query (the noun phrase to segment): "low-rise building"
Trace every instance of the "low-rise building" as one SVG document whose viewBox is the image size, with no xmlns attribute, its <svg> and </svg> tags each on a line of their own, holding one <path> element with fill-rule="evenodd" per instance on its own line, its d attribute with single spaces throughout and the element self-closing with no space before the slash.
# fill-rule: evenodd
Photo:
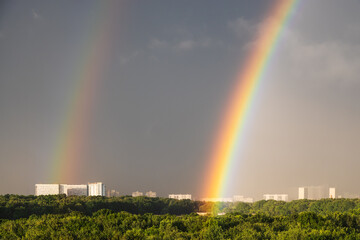
<svg viewBox="0 0 360 240">
<path fill-rule="evenodd" d="M 235 195 L 233 196 L 233 200 L 234 202 L 238 202 L 253 203 L 254 201 L 254 199 L 249 197 L 245 197 L 241 195 Z"/>
<path fill-rule="evenodd" d="M 169 194 L 169 198 L 173 199 L 182 200 L 189 199 L 190 201 L 192 197 L 191 194 Z"/>
<path fill-rule="evenodd" d="M 303 187 L 299 187 L 298 194 L 298 199 L 305 199 L 314 200 L 318 200 L 330 197 L 331 199 L 330 195 L 333 195 L 334 199 L 335 197 L 335 188 L 332 188 L 328 189 L 327 187 L 323 186 L 307 186 Z M 330 189 L 333 189 L 332 192 L 330 192 Z"/>
<path fill-rule="evenodd" d="M 87 185 L 81 185 L 61 184 L 35 184 L 35 194 L 36 196 L 43 195 L 50 195 L 65 194 L 68 196 L 73 196 L 71 195 L 80 196 L 87 196 L 88 194 L 88 189 Z"/>
<path fill-rule="evenodd" d="M 150 197 L 156 197 L 157 196 L 156 192 L 149 191 L 147 192 L 146 192 L 145 196 Z"/>
<path fill-rule="evenodd" d="M 282 201 L 288 201 L 288 194 L 264 194 L 263 196 L 265 200 L 269 200 Z"/>
<path fill-rule="evenodd" d="M 60 184 L 60 194 L 65 194 L 68 196 L 87 196 L 88 194 L 88 186 L 84 184 L 82 185 L 76 185 L 64 184 Z"/>
<path fill-rule="evenodd" d="M 36 196 L 43 195 L 55 195 L 60 194 L 60 184 L 35 184 L 35 194 Z"/>
<path fill-rule="evenodd" d="M 112 189 L 113 190 L 107 190 L 107 197 L 116 197 L 120 196 L 120 192 Z"/>
<path fill-rule="evenodd" d="M 143 196 L 143 193 L 141 192 L 137 191 L 132 193 L 132 197 L 136 197 Z"/>
</svg>

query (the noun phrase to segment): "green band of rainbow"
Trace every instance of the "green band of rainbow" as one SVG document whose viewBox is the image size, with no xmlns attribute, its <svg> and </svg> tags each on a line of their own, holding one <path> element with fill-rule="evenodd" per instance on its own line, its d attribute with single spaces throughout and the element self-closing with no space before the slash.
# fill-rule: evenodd
<svg viewBox="0 0 360 240">
<path fill-rule="evenodd" d="M 233 93 L 231 94 L 229 103 L 226 110 L 224 119 L 219 129 L 219 132 L 216 137 L 214 151 L 211 156 L 210 164 L 206 176 L 204 184 L 204 196 L 208 197 L 217 198 L 223 197 L 224 193 L 229 181 L 228 177 L 230 169 L 233 165 L 234 160 L 239 141 L 244 133 L 244 125 L 248 116 L 251 105 L 253 101 L 256 90 L 262 79 L 276 47 L 281 34 L 282 30 L 288 21 L 292 11 L 295 7 L 297 0 L 276 0 L 273 5 L 268 14 L 267 20 L 258 33 L 254 47 L 250 53 L 245 64 L 241 69 L 237 77 Z"/>
</svg>

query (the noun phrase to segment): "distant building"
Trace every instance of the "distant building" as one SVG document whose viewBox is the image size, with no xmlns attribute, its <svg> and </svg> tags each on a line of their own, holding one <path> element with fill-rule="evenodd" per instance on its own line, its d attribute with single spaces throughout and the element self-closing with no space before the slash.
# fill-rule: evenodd
<svg viewBox="0 0 360 240">
<path fill-rule="evenodd" d="M 118 191 L 114 190 L 107 190 L 107 195 L 106 193 L 107 197 L 116 197 L 120 196 L 120 193 Z"/>
<path fill-rule="evenodd" d="M 60 184 L 35 184 L 35 194 L 36 196 L 43 195 L 55 195 L 60 194 Z"/>
<path fill-rule="evenodd" d="M 205 198 L 201 199 L 202 201 L 209 202 L 233 202 L 233 198 Z"/>
<path fill-rule="evenodd" d="M 132 193 L 132 197 L 136 197 L 143 196 L 143 193 L 141 192 L 137 191 Z"/>
<path fill-rule="evenodd" d="M 308 188 L 306 187 L 299 187 L 298 194 L 298 199 L 308 199 Z"/>
<path fill-rule="evenodd" d="M 265 200 L 269 200 L 282 201 L 288 201 L 288 194 L 264 194 L 263 196 Z"/>
<path fill-rule="evenodd" d="M 156 192 L 148 191 L 148 193 L 147 191 L 145 195 L 148 197 L 156 197 L 157 196 Z"/>
<path fill-rule="evenodd" d="M 247 197 L 245 197 L 241 195 L 234 195 L 233 197 L 233 201 L 236 202 L 241 202 L 252 203 L 254 202 L 253 198 Z"/>
<path fill-rule="evenodd" d="M 61 194 L 65 194 L 68 196 L 87 196 L 88 194 L 88 186 L 86 185 L 74 185 L 64 184 L 60 184 L 60 192 Z"/>
<path fill-rule="evenodd" d="M 189 199 L 190 201 L 192 197 L 191 194 L 171 194 L 170 193 L 169 198 L 173 199 L 182 200 Z"/>
<path fill-rule="evenodd" d="M 106 195 L 105 184 L 104 184 L 101 182 L 97 182 L 93 183 L 88 183 L 88 196 L 104 196 Z"/>
<path fill-rule="evenodd" d="M 300 187 L 298 193 L 299 193 L 298 198 L 299 199 L 300 199 L 319 200 L 324 198 L 328 198 L 328 192 L 326 187 L 322 186 L 309 186 L 305 187 Z"/>
<path fill-rule="evenodd" d="M 65 194 L 68 196 L 73 196 L 71 195 L 80 196 L 87 196 L 88 194 L 88 189 L 87 185 L 80 185 L 60 184 L 35 184 L 35 194 L 36 196 L 43 195 L 50 195 Z"/>
<path fill-rule="evenodd" d="M 336 196 L 335 188 L 329 188 L 329 198 L 333 199 L 337 197 Z"/>
</svg>

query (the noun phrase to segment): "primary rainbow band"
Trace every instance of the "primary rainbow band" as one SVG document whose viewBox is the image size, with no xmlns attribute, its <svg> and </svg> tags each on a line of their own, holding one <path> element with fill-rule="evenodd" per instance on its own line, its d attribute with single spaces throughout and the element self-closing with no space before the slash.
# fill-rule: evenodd
<svg viewBox="0 0 360 240">
<path fill-rule="evenodd" d="M 214 151 L 211 157 L 211 161 L 204 186 L 205 191 L 203 196 L 214 198 L 219 198 L 223 197 L 228 181 L 227 177 L 233 164 L 238 141 L 240 141 L 244 131 L 244 125 L 256 92 L 256 90 L 261 81 L 278 42 L 282 31 L 295 7 L 297 0 L 276 0 L 268 13 L 267 20 L 258 33 L 254 47 L 247 58 L 247 60 L 238 75 L 236 81 L 236 85 L 232 94 L 231 94 L 229 103 L 225 112 L 225 117 L 221 125 L 215 141 Z"/>
<path fill-rule="evenodd" d="M 94 5 L 90 7 L 93 12 L 87 12 L 88 22 L 87 28 L 84 32 L 81 46 L 79 50 L 75 51 L 73 56 L 68 60 L 75 59 L 74 64 L 69 76 L 65 74 L 66 70 L 64 70 L 64 76 L 71 78 L 73 81 L 72 92 L 68 100 L 64 120 L 61 128 L 52 159 L 52 171 L 49 177 L 51 182 L 61 182 L 72 183 L 77 181 L 77 176 L 81 175 L 80 171 L 85 160 L 85 152 L 84 147 L 90 131 L 88 124 L 91 118 L 92 109 L 94 108 L 94 102 L 98 91 L 99 83 L 103 77 L 106 65 L 109 60 L 112 32 L 112 18 L 116 14 L 115 10 L 119 9 L 117 1 L 102 2 L 104 1 L 93 1 Z"/>
</svg>

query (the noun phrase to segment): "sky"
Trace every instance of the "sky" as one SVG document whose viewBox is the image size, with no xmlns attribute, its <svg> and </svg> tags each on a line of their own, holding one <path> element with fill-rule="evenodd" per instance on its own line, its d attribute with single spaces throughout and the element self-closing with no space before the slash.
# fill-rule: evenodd
<svg viewBox="0 0 360 240">
<path fill-rule="evenodd" d="M 171 193 L 189 193 L 196 197 L 201 197 L 203 182 L 213 145 L 238 72 L 246 61 L 247 53 L 259 28 L 268 18 L 267 13 L 275 1 L 262 0 L 226 1 L 207 0 L 97 1 L 0 1 L 0 194 L 33 194 L 35 183 L 53 183 L 59 174 L 62 183 L 77 184 L 100 181 L 124 195 L 136 191 L 156 191 L 161 197 Z M 240 155 L 232 167 L 233 175 L 227 196 L 242 195 L 260 199 L 264 193 L 289 193 L 291 199 L 296 197 L 298 186 L 334 185 L 344 196 L 359 196 L 360 137 L 360 2 L 356 0 L 300 0 L 283 31 L 264 77 L 254 97 Z M 58 157 L 57 151 L 67 151 L 61 146 L 61 141 L 70 142 L 76 140 L 76 157 L 67 161 Z M 75 107 L 84 99 L 84 107 Z M 76 122 L 75 127 L 68 127 L 70 122 Z"/>
</svg>

